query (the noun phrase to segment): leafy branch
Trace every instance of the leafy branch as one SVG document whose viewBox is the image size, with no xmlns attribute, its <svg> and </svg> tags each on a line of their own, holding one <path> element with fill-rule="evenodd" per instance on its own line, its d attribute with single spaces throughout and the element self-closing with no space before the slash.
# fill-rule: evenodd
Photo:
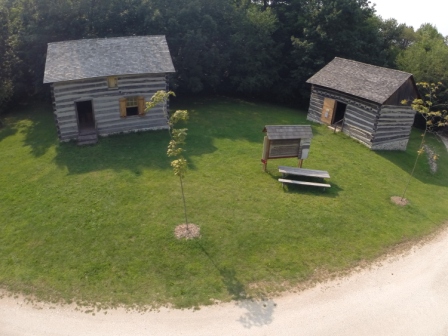
<svg viewBox="0 0 448 336">
<path fill-rule="evenodd" d="M 173 169 L 174 175 L 179 177 L 180 181 L 181 190 L 184 209 L 185 221 L 188 231 L 188 221 L 185 196 L 183 185 L 183 179 L 188 168 L 187 160 L 182 155 L 185 150 L 181 146 L 185 144 L 188 128 L 183 128 L 177 129 L 173 127 L 180 121 L 186 122 L 188 119 L 188 111 L 184 110 L 178 110 L 168 119 L 169 132 L 171 139 L 167 148 L 167 156 L 175 159 L 171 162 L 171 166 Z M 170 91 L 167 92 L 162 90 L 156 92 L 153 96 L 150 101 L 146 103 L 146 111 L 161 103 L 166 103 L 170 96 L 175 96 L 174 92 Z"/>
<path fill-rule="evenodd" d="M 423 117 L 426 120 L 424 133 L 422 135 L 422 139 L 418 150 L 416 159 L 408 181 L 401 198 L 403 200 L 415 170 L 419 156 L 425 152 L 424 147 L 426 134 L 429 132 L 436 133 L 439 128 L 448 126 L 448 114 L 447 109 L 442 109 L 448 105 L 442 103 L 438 103 L 438 95 L 443 86 L 442 82 L 434 83 L 421 82 L 416 84 L 419 86 L 424 98 L 414 99 L 411 104 L 411 108 Z M 407 105 L 409 101 L 404 100 L 400 103 Z M 432 159 L 435 161 L 438 157 L 435 154 Z"/>
</svg>

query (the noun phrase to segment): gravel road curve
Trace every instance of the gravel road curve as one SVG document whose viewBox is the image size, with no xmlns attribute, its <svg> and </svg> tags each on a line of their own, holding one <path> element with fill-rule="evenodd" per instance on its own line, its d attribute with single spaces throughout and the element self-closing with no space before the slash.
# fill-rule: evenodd
<svg viewBox="0 0 448 336">
<path fill-rule="evenodd" d="M 197 311 L 162 309 L 158 312 L 130 313 L 122 309 L 99 312 L 94 315 L 77 311 L 69 306 L 62 307 L 47 305 L 33 306 L 24 303 L 22 299 L 5 297 L 0 300 L 0 336 L 65 336 L 166 335 L 368 335 L 448 335 L 448 228 L 423 245 L 414 246 L 404 254 L 386 259 L 382 263 L 342 279 L 331 281 L 299 293 L 293 293 L 262 302 L 236 302 L 204 307 Z"/>
</svg>

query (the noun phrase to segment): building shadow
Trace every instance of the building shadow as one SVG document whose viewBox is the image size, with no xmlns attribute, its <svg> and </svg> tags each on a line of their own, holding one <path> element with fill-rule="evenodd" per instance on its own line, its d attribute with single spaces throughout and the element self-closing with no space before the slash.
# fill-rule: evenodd
<svg viewBox="0 0 448 336">
<path fill-rule="evenodd" d="M 107 169 L 112 169 L 117 171 L 128 170 L 140 174 L 146 168 L 153 168 L 162 170 L 171 169 L 170 161 L 174 160 L 166 155 L 167 147 L 170 140 L 169 133 L 165 130 L 153 131 L 113 135 L 108 137 L 100 137 L 99 141 L 96 145 L 81 147 L 77 146 L 75 142 L 61 143 L 56 147 L 56 154 L 55 161 L 58 166 L 66 168 L 70 174 L 79 174 Z M 184 155 L 188 162 L 188 168 L 192 170 L 197 170 L 191 157 L 193 155 L 201 155 L 212 152 L 216 150 L 212 143 L 212 139 L 204 137 L 200 139 L 200 146 L 195 146 L 196 139 L 191 139 L 187 138 L 187 144 L 183 147 L 186 151 Z M 188 151 L 191 146 L 194 150 Z"/>
</svg>

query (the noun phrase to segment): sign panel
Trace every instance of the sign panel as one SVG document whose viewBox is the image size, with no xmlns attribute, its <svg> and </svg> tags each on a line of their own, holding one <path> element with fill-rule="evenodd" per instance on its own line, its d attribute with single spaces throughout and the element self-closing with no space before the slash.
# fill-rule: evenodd
<svg viewBox="0 0 448 336">
<path fill-rule="evenodd" d="M 270 158 L 293 157 L 298 157 L 300 144 L 300 140 L 298 139 L 295 139 L 291 140 L 273 140 L 270 142 L 269 157 Z"/>
</svg>

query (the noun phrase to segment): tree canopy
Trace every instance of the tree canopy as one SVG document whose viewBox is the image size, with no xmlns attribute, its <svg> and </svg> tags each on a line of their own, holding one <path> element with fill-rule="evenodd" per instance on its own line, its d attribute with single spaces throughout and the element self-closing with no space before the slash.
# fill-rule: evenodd
<svg viewBox="0 0 448 336">
<path fill-rule="evenodd" d="M 414 73 L 419 81 L 447 81 L 448 51 L 446 41 L 430 24 L 416 31 L 394 20 L 385 20 L 375 15 L 375 10 L 367 0 L 171 0 L 0 0 L 0 108 L 8 102 L 33 96 L 46 97 L 49 91 L 42 83 L 45 62 L 47 43 L 66 40 L 137 35 L 166 35 L 176 71 L 171 80 L 171 86 L 179 93 L 220 93 L 256 96 L 284 102 L 306 102 L 309 88 L 305 84 L 306 80 L 336 56 L 381 66 L 396 67 Z"/>
</svg>

